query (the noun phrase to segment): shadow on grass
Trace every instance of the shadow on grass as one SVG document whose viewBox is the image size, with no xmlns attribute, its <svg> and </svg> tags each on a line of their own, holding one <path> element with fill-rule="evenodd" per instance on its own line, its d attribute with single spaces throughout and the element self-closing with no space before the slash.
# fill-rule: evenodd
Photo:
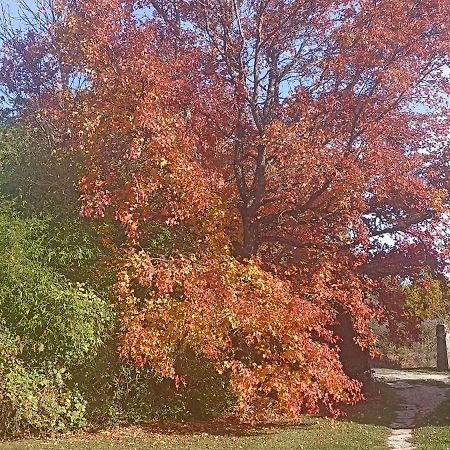
<svg viewBox="0 0 450 450">
<path fill-rule="evenodd" d="M 255 436 L 275 433 L 280 430 L 285 430 L 303 428 L 307 429 L 315 424 L 312 419 L 307 418 L 304 422 L 294 421 L 296 422 L 279 422 L 256 424 L 249 424 L 243 423 L 236 419 L 232 418 L 223 418 L 205 422 L 188 422 L 144 424 L 140 427 L 145 431 L 153 433 L 176 434 L 207 434 L 215 436 L 234 436 L 238 437 L 249 436 Z"/>
<path fill-rule="evenodd" d="M 207 434 L 213 436 L 246 437 L 254 437 L 264 435 L 274 434 L 281 430 L 301 429 L 307 429 L 316 426 L 316 418 L 312 417 L 306 417 L 301 421 L 281 421 L 252 424 L 243 423 L 236 418 L 232 416 L 202 421 L 160 421 L 140 423 L 135 425 L 123 425 L 119 427 L 126 433 L 133 428 L 137 428 L 144 433 L 153 434 L 160 434 L 177 436 L 190 435 L 198 435 Z M 103 429 L 92 429 L 83 433 L 87 435 L 96 435 Z"/>
<path fill-rule="evenodd" d="M 276 433 L 283 430 L 313 428 L 317 426 L 317 421 L 332 417 L 325 413 L 318 416 L 304 416 L 298 421 L 281 421 L 252 424 L 243 423 L 234 417 L 219 418 L 207 421 L 151 422 L 138 425 L 144 432 L 171 435 L 184 435 L 207 434 L 214 436 L 232 436 L 237 437 L 258 436 Z M 365 387 L 365 400 L 356 405 L 342 407 L 344 415 L 338 418 L 337 422 L 353 422 L 364 424 L 388 427 L 395 417 L 395 412 L 398 405 L 398 400 L 394 389 L 385 383 L 377 380 L 372 380 Z"/>
<path fill-rule="evenodd" d="M 395 418 L 395 413 L 399 405 L 399 399 L 394 389 L 384 382 L 374 380 L 367 383 L 365 387 L 365 400 L 353 406 L 346 406 L 342 408 L 346 414 L 342 419 L 343 420 L 364 424 L 389 427 L 392 422 Z"/>
<path fill-rule="evenodd" d="M 141 423 L 137 426 L 145 433 L 154 433 L 174 436 L 207 434 L 212 436 L 251 437 L 273 434 L 283 430 L 306 429 L 317 427 L 317 421 L 332 417 L 325 413 L 318 416 L 304 416 L 298 421 L 279 421 L 247 424 L 232 416 L 213 419 L 205 421 L 160 421 Z M 398 407 L 398 399 L 394 389 L 382 381 L 372 380 L 365 386 L 365 400 L 356 405 L 342 407 L 344 415 L 338 418 L 337 422 L 353 422 L 362 424 L 389 427 L 395 417 L 395 412 Z M 88 433 L 94 434 L 101 430 L 95 429 Z"/>
<path fill-rule="evenodd" d="M 418 422 L 415 434 L 416 436 L 415 441 L 416 445 L 419 450 L 446 450 L 450 449 L 450 388 L 449 390 L 449 394 L 446 401 L 445 401 L 435 410 L 429 415 Z"/>
<path fill-rule="evenodd" d="M 430 414 L 426 417 L 420 419 L 418 423 L 418 427 L 431 426 L 445 426 L 448 428 L 450 425 L 450 386 L 449 386 L 447 398 L 444 402 L 440 405 Z"/>
<path fill-rule="evenodd" d="M 233 416 L 224 417 L 202 421 L 160 421 L 141 423 L 136 425 L 143 433 L 178 436 L 207 434 L 213 436 L 244 437 L 254 437 L 275 434 L 281 431 L 300 429 L 306 430 L 316 428 L 323 420 L 332 419 L 330 415 L 325 413 L 317 416 L 303 416 L 300 420 L 290 421 L 292 420 L 257 423 L 243 423 Z M 342 407 L 344 415 L 338 418 L 336 422 L 351 422 L 388 427 L 394 417 L 397 404 L 394 390 L 385 383 L 377 381 L 372 381 L 366 387 L 365 394 L 366 400 L 356 405 Z M 94 435 L 101 429 L 93 429 L 86 433 Z M 121 426 L 125 433 L 134 426 Z"/>
</svg>

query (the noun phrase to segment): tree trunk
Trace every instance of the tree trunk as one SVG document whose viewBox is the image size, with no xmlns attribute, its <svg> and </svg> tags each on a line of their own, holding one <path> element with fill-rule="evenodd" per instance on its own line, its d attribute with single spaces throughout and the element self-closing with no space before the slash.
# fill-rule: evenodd
<svg viewBox="0 0 450 450">
<path fill-rule="evenodd" d="M 338 311 L 338 324 L 334 330 L 339 338 L 340 358 L 345 373 L 352 378 L 361 381 L 367 380 L 370 374 L 369 357 L 368 352 L 357 345 L 353 338 L 357 337 L 353 327 L 353 322 L 350 315 L 339 308 Z"/>
<path fill-rule="evenodd" d="M 441 324 L 436 326 L 437 350 L 437 371 L 449 371 L 449 365 L 447 347 L 447 331 L 445 325 Z"/>
</svg>

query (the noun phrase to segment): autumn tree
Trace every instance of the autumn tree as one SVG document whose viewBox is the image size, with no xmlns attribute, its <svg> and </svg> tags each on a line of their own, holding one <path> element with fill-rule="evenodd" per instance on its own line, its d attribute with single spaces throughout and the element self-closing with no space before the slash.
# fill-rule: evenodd
<svg viewBox="0 0 450 450">
<path fill-rule="evenodd" d="M 360 399 L 359 386 L 341 366 L 345 352 L 335 328 L 345 323 L 353 343 L 368 352 L 375 352 L 375 337 L 370 328 L 371 319 L 387 320 L 392 327 L 408 320 L 398 285 L 389 284 L 389 277 L 415 280 L 444 271 L 448 245 L 448 160 L 449 28 L 450 4 L 448 0 L 362 0 L 358 1 L 304 0 L 122 0 L 54 0 L 35 16 L 30 30 L 4 37 L 1 64 L 2 82 L 23 121 L 42 130 L 56 152 L 83 156 L 84 174 L 79 183 L 82 215 L 121 223 L 125 235 L 117 248 L 117 265 L 121 268 L 115 289 L 122 311 L 122 354 L 182 383 L 176 359 L 186 348 L 208 357 L 220 372 L 228 372 L 242 412 L 255 415 L 279 412 L 295 416 L 305 409 L 314 413 L 322 402 L 332 410 L 336 404 Z M 173 236 L 170 249 L 156 249 L 148 244 L 164 228 Z"/>
<path fill-rule="evenodd" d="M 404 286 L 407 308 L 415 315 L 420 318 L 427 319 L 435 319 L 448 320 L 450 309 L 449 284 L 447 279 L 434 279 L 429 276 L 427 276 L 413 284 L 408 284 Z"/>
</svg>

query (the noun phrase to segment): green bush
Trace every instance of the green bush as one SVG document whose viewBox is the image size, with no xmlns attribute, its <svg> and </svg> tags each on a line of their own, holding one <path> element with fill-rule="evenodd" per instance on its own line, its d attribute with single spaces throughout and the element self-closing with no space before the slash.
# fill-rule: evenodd
<svg viewBox="0 0 450 450">
<path fill-rule="evenodd" d="M 219 375 L 212 365 L 210 361 L 190 350 L 186 350 L 179 355 L 177 363 L 177 370 L 184 377 L 184 382 L 180 389 L 180 394 L 183 400 L 185 415 L 189 418 L 204 420 L 223 414 L 226 411 L 234 404 L 236 400 L 229 389 L 229 380 L 226 374 Z"/>
<path fill-rule="evenodd" d="M 65 277 L 43 262 L 40 256 L 45 253 L 45 243 L 36 238 L 35 231 L 39 224 L 39 219 L 21 219 L 11 209 L 4 206 L 0 211 L 0 319 L 6 323 L 8 328 L 20 341 L 22 349 L 22 358 L 34 365 L 46 362 L 68 365 L 79 364 L 93 355 L 93 350 L 99 347 L 105 338 L 106 330 L 111 324 L 112 313 L 107 303 L 91 289 L 80 283 L 71 282 Z"/>
<path fill-rule="evenodd" d="M 120 422 L 136 423 L 152 419 L 161 419 L 183 416 L 185 411 L 182 397 L 171 381 L 157 376 L 151 369 L 144 367 L 140 368 L 121 359 L 117 353 L 117 341 L 112 338 L 108 345 L 103 347 L 91 364 L 84 366 L 80 372 L 74 375 L 83 390 L 83 394 L 87 401 L 87 414 L 90 422 L 96 424 L 112 424 Z"/>
<path fill-rule="evenodd" d="M 86 402 L 78 391 L 67 384 L 68 377 L 63 369 L 54 368 L 45 372 L 34 368 L 26 367 L 20 359 L 3 361 L 0 355 L 0 431 L 3 436 L 13 436 L 29 432 L 38 432 L 61 431 L 86 425 L 85 416 Z"/>
<path fill-rule="evenodd" d="M 0 427 L 3 434 L 13 434 L 29 431 L 56 431 L 85 425 L 85 402 L 72 375 L 76 368 L 86 366 L 96 358 L 97 352 L 111 333 L 114 315 L 107 302 L 85 284 L 70 281 L 67 277 L 58 272 L 43 257 L 46 253 L 45 234 L 49 235 L 46 221 L 41 219 L 23 219 L 15 212 L 11 203 L 1 201 L 0 212 Z"/>
</svg>

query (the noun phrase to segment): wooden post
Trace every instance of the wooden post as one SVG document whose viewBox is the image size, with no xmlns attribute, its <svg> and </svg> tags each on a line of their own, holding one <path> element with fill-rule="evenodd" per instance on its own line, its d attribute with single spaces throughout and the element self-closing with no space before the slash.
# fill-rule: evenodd
<svg viewBox="0 0 450 450">
<path fill-rule="evenodd" d="M 446 337 L 446 341 L 447 353 L 448 358 L 447 358 L 449 366 L 450 367 L 450 333 L 447 329 Z M 448 369 L 450 370 L 450 368 Z"/>
<path fill-rule="evenodd" d="M 447 348 L 447 334 L 446 330 L 445 325 L 441 324 L 436 326 L 437 348 L 437 371 L 449 371 L 449 366 Z"/>
</svg>

